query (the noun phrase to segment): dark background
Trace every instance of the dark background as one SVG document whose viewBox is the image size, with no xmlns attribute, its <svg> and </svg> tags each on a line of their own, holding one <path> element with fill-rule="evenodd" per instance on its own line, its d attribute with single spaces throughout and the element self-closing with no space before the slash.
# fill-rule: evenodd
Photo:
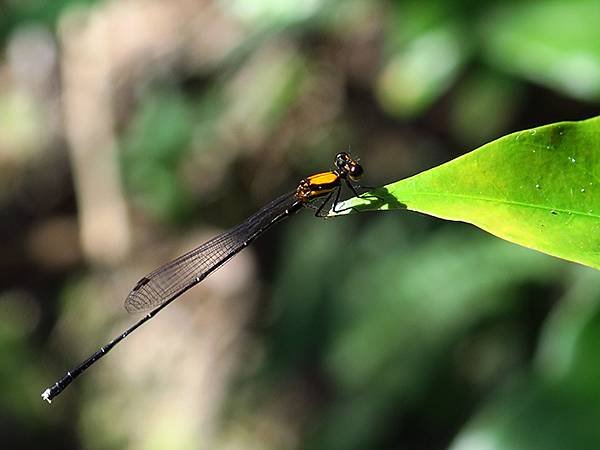
<svg viewBox="0 0 600 450">
<path fill-rule="evenodd" d="M 374 186 L 406 177 L 454 158 L 507 133 L 563 120 L 580 120 L 597 115 L 600 98 L 600 3 L 595 0 L 516 2 L 472 1 L 185 0 L 57 1 L 0 1 L 0 442 L 3 448 L 130 449 L 591 449 L 600 447 L 600 277 L 596 271 L 504 242 L 473 227 L 408 213 L 370 213 L 322 221 L 306 211 L 273 229 L 223 268 L 134 334 L 48 406 L 38 395 L 62 374 L 137 319 L 121 309 L 124 298 L 140 276 L 238 222 L 308 174 L 329 169 L 336 151 L 350 150 L 365 166 L 365 183 Z"/>
</svg>

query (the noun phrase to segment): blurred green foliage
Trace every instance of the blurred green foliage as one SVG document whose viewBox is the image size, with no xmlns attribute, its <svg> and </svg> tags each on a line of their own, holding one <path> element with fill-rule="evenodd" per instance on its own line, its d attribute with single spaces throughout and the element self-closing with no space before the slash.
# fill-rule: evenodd
<svg viewBox="0 0 600 450">
<path fill-rule="evenodd" d="M 56 22 L 64 12 L 69 8 L 80 5 L 92 5 L 100 1 L 98 0 L 61 0 L 57 1 L 35 0 L 3 0 L 0 4 L 0 35 L 0 39 L 6 40 L 12 32 L 20 26 L 27 26 L 33 23 L 40 24 L 44 24 L 51 27 L 55 26 Z"/>
<path fill-rule="evenodd" d="M 436 420 L 452 422 L 458 412 L 451 405 L 477 396 L 477 391 L 493 384 L 499 372 L 508 371 L 526 357 L 517 350 L 525 344 L 518 330 L 507 322 L 493 335 L 487 337 L 486 345 L 482 350 L 468 349 L 449 356 L 449 343 L 467 339 L 479 323 L 518 315 L 521 308 L 518 289 L 528 283 L 549 283 L 559 275 L 564 263 L 546 256 L 513 246 L 484 235 L 473 236 L 474 230 L 462 225 L 446 226 L 432 233 L 418 229 L 426 225 L 423 218 L 412 219 L 400 230 L 394 218 L 387 217 L 370 226 L 361 227 L 360 239 L 347 227 L 322 226 L 307 237 L 311 248 L 296 241 L 295 246 L 303 246 L 306 257 L 288 262 L 273 298 L 281 310 L 273 342 L 273 361 L 285 367 L 294 367 L 308 355 L 318 354 L 335 388 L 335 402 L 323 411 L 317 434 L 308 441 L 306 448 L 361 448 L 373 446 L 380 438 L 386 422 L 426 404 L 435 410 Z M 468 370 L 474 392 L 441 391 L 438 400 L 427 400 L 428 391 L 438 377 L 451 377 L 452 370 Z M 307 270 L 311 261 L 324 261 L 325 266 L 334 268 L 321 278 Z M 327 248 L 324 243 L 341 234 L 338 248 Z M 299 223 L 290 234 L 292 241 L 303 226 Z M 349 264 L 335 264 L 346 260 Z M 482 332 L 478 338 L 486 340 Z"/>
<path fill-rule="evenodd" d="M 597 101 L 600 97 L 600 30 L 596 25 L 600 19 L 600 7 L 595 0 L 577 0 L 569 2 L 556 1 L 528 2 L 498 9 L 484 22 L 487 44 L 485 48 L 486 59 L 495 66 L 549 86 L 585 101 Z"/>
<path fill-rule="evenodd" d="M 191 200 L 180 179 L 179 167 L 188 155 L 189 144 L 192 137 L 193 127 L 193 118 L 190 103 L 185 101 L 184 96 L 175 92 L 164 91 L 150 94 L 144 97 L 138 112 L 124 136 L 121 155 L 122 159 L 122 168 L 125 181 L 142 207 L 163 218 L 172 217 L 182 218 L 192 213 Z"/>
</svg>

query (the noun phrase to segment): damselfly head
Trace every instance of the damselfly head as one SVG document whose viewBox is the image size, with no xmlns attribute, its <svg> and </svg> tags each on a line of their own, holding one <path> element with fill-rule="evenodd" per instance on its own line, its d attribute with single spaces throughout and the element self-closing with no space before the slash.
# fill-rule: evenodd
<svg viewBox="0 0 600 450">
<path fill-rule="evenodd" d="M 346 152 L 341 152 L 336 155 L 335 161 L 335 165 L 338 172 L 339 176 L 343 178 L 348 177 L 353 181 L 357 181 L 361 177 L 363 173 L 363 169 L 358 160 L 353 158 Z"/>
</svg>

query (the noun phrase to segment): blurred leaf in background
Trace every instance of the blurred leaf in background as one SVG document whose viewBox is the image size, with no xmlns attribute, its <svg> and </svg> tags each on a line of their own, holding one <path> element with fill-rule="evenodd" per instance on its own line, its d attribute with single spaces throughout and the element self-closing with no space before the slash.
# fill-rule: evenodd
<svg viewBox="0 0 600 450">
<path fill-rule="evenodd" d="M 122 167 L 126 177 L 126 182 L 144 208 L 163 218 L 176 217 L 192 214 L 191 199 L 181 184 L 179 168 L 188 155 L 192 132 L 192 113 L 189 105 L 180 94 L 173 92 L 158 92 L 145 96 L 137 114 L 123 140 L 123 149 L 121 153 L 123 162 Z"/>
<path fill-rule="evenodd" d="M 600 30 L 596 25 L 600 19 L 600 8 L 596 0 L 578 0 L 567 2 L 548 0 L 540 2 L 528 2 L 505 5 L 492 12 L 482 23 L 485 57 L 493 65 L 503 71 L 509 71 L 527 79 L 543 84 L 584 101 L 597 101 L 600 97 Z"/>
<path fill-rule="evenodd" d="M 470 44 L 467 38 L 467 34 L 462 24 L 461 11 L 448 2 L 397 2 L 390 17 L 387 30 L 390 35 L 386 41 L 388 45 L 389 60 L 382 69 L 377 84 L 378 98 L 386 111 L 400 117 L 413 117 L 420 114 L 449 89 L 456 79 L 470 54 Z"/>
<path fill-rule="evenodd" d="M 0 5 L 4 9 L 0 15 L 0 39 L 5 40 L 11 31 L 15 30 L 18 26 L 27 26 L 33 23 L 42 23 L 46 25 L 52 26 L 64 11 L 66 9 L 76 5 L 93 5 L 101 0 L 61 0 L 49 2 L 42 0 L 32 0 L 20 1 L 6 0 Z"/>
<path fill-rule="evenodd" d="M 315 245 L 305 260 L 293 260 L 281 283 L 294 286 L 285 297 L 275 296 L 282 308 L 273 356 L 281 364 L 282 357 L 293 363 L 316 364 L 311 358 L 322 358 L 325 371 L 335 387 L 329 406 L 322 414 L 317 434 L 313 435 L 306 448 L 359 448 L 381 444 L 379 435 L 386 422 L 428 402 L 436 411 L 437 420 L 452 422 L 460 417 L 460 409 L 446 409 L 441 405 L 472 399 L 526 357 L 519 348 L 525 346 L 524 337 L 507 324 L 488 350 L 499 352 L 491 372 L 485 367 L 492 355 L 471 361 L 452 360 L 481 356 L 465 354 L 448 355 L 448 341 L 464 339 L 479 324 L 517 314 L 526 298 L 525 285 L 551 283 L 566 263 L 483 236 L 475 237 L 463 227 L 461 233 L 446 226 L 423 241 L 418 236 L 425 233 L 417 228 L 425 219 L 403 218 L 411 225 L 399 228 L 392 217 L 361 229 L 361 237 L 354 241 L 346 232 L 342 237 L 339 248 L 330 254 L 325 253 L 323 242 L 342 230 L 321 231 L 315 236 L 306 236 Z M 471 378 L 463 388 L 472 392 L 442 391 L 439 405 L 435 397 L 427 401 L 428 392 L 446 363 L 468 368 Z M 324 281 L 302 268 L 307 266 L 307 261 L 323 261 L 331 268 Z M 411 246 L 412 241 L 422 242 L 418 249 Z M 394 251 L 389 250 L 389 242 L 394 242 Z"/>
<path fill-rule="evenodd" d="M 558 307 L 554 310 L 542 332 L 536 365 L 529 371 L 510 380 L 493 396 L 482 410 L 457 437 L 451 448 L 455 450 L 464 450 L 484 448 L 495 449 L 510 447 L 517 449 L 535 449 L 595 448 L 600 440 L 598 428 L 594 425 L 600 416 L 600 403 L 597 399 L 600 386 L 597 381 L 600 368 L 595 352 L 600 336 L 598 298 L 599 278 L 597 272 L 591 269 L 580 268 L 573 272 L 571 285 Z"/>
</svg>

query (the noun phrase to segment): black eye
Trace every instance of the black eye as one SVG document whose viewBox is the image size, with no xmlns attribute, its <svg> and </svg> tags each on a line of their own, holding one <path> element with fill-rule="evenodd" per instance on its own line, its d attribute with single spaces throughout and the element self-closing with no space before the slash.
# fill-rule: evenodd
<svg viewBox="0 0 600 450">
<path fill-rule="evenodd" d="M 335 164 L 338 168 L 342 168 L 346 163 L 347 160 L 346 155 L 345 153 L 339 153 L 336 155 Z"/>
<path fill-rule="evenodd" d="M 363 173 L 363 169 L 361 165 L 357 164 L 355 164 L 350 167 L 350 177 L 356 179 L 360 178 L 361 177 Z"/>
</svg>

